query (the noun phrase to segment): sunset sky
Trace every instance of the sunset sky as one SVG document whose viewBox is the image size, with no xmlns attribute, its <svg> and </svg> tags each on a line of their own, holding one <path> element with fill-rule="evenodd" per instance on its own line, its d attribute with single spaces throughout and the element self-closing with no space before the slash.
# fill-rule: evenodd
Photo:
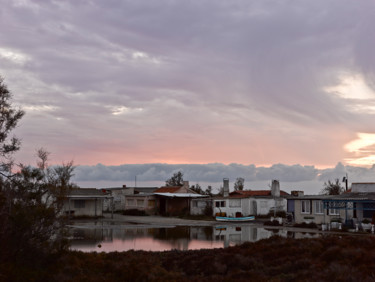
<svg viewBox="0 0 375 282">
<path fill-rule="evenodd" d="M 73 160 L 76 165 L 76 180 L 81 186 L 134 185 L 135 174 L 140 183 L 161 183 L 179 169 L 194 183 L 221 182 L 223 177 L 245 177 L 245 188 L 260 188 L 275 178 L 298 189 L 320 190 L 322 182 L 348 174 L 351 181 L 375 181 L 375 10 L 375 1 L 323 0 L 280 1 L 272 0 L 200 0 L 182 1 L 164 0 L 56 1 L 0 0 L 0 74 L 13 94 L 14 104 L 23 108 L 26 113 L 15 133 L 23 142 L 22 149 L 16 156 L 17 161 L 35 164 L 35 150 L 42 147 L 51 152 L 51 165 Z"/>
</svg>

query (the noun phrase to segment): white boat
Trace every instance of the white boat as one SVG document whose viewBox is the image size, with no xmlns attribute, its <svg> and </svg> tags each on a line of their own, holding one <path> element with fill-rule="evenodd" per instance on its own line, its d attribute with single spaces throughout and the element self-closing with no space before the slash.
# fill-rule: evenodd
<svg viewBox="0 0 375 282">
<path fill-rule="evenodd" d="M 255 216 L 239 217 L 226 217 L 216 216 L 216 221 L 220 221 L 235 222 L 242 222 L 251 221 L 255 219 Z"/>
</svg>

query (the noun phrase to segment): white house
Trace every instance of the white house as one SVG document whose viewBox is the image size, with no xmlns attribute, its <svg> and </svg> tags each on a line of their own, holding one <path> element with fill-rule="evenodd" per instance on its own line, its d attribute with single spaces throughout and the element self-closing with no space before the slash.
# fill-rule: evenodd
<svg viewBox="0 0 375 282">
<path fill-rule="evenodd" d="M 290 194 L 280 190 L 279 181 L 273 180 L 271 190 L 240 190 L 229 193 L 228 196 L 214 199 L 213 210 L 214 208 L 214 215 L 220 215 L 234 217 L 253 215 L 266 215 L 274 210 L 279 211 L 286 211 L 287 203 L 286 197 Z M 226 194 L 225 190 L 229 190 L 228 182 L 224 178 L 224 195 Z"/>
<path fill-rule="evenodd" d="M 104 190 L 91 188 L 78 188 L 71 191 L 65 196 L 63 209 L 63 213 L 70 216 L 86 216 L 95 217 L 103 215 L 103 205 L 105 199 L 113 200 L 113 198 L 109 192 Z"/>
</svg>

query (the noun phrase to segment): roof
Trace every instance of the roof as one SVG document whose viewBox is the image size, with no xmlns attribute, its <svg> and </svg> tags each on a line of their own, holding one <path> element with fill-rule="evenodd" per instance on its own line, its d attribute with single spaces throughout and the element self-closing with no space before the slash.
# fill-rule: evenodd
<svg viewBox="0 0 375 282">
<path fill-rule="evenodd" d="M 79 188 L 71 190 L 67 196 L 69 198 L 105 198 L 112 197 L 110 192 L 106 191 L 105 189 L 87 188 Z"/>
<path fill-rule="evenodd" d="M 316 195 L 307 195 L 295 196 L 291 195 L 287 197 L 288 199 L 295 200 L 312 200 L 316 199 L 317 200 L 330 199 L 335 196 L 332 195 L 318 194 Z"/>
<path fill-rule="evenodd" d="M 349 193 L 344 193 L 340 195 L 335 195 L 331 196 L 330 200 L 337 200 L 352 201 L 350 200 L 356 201 L 375 200 L 375 192 L 361 192 L 357 193 L 355 192 L 351 192 Z"/>
<path fill-rule="evenodd" d="M 271 194 L 271 190 L 238 190 L 230 193 L 230 197 L 240 195 L 240 196 L 251 197 L 267 197 L 272 196 Z M 280 192 L 280 196 L 287 196 L 290 195 L 286 192 L 281 190 Z"/>
<path fill-rule="evenodd" d="M 174 193 L 181 189 L 182 186 L 163 186 L 165 187 L 161 187 L 155 190 L 154 193 Z"/>
<path fill-rule="evenodd" d="M 172 197 L 189 198 L 193 198 L 208 197 L 208 195 L 195 194 L 191 193 L 172 193 L 166 192 L 168 193 L 153 193 L 156 195 L 167 197 Z"/>
</svg>

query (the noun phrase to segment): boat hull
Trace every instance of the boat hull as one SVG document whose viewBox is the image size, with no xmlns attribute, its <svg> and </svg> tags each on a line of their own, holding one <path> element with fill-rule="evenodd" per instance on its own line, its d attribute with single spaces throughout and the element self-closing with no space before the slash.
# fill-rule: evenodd
<svg viewBox="0 0 375 282">
<path fill-rule="evenodd" d="M 256 218 L 254 216 L 244 217 L 221 217 L 217 216 L 216 219 L 216 221 L 220 221 L 233 222 L 241 222 L 252 221 Z"/>
</svg>

